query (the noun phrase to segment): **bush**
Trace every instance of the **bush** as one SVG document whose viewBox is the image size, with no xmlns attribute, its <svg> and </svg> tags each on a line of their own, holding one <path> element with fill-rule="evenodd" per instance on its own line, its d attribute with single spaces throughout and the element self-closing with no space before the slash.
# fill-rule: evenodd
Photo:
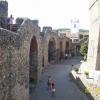
<svg viewBox="0 0 100 100">
<path fill-rule="evenodd" d="M 89 78 L 89 72 L 87 71 L 83 73 L 86 75 L 86 78 Z"/>
<path fill-rule="evenodd" d="M 86 95 L 87 93 L 88 95 L 89 91 L 86 87 L 84 91 Z"/>
<path fill-rule="evenodd" d="M 81 45 L 80 52 L 84 57 L 84 60 L 88 59 L 87 58 L 88 45 L 88 41 L 86 41 Z"/>
<path fill-rule="evenodd" d="M 74 70 L 77 74 L 79 70 L 78 68 L 74 68 Z"/>
<path fill-rule="evenodd" d="M 86 75 L 89 75 L 89 72 L 87 71 L 83 73 Z"/>
<path fill-rule="evenodd" d="M 87 55 L 88 54 L 84 55 L 84 61 L 88 60 L 87 59 Z"/>
</svg>

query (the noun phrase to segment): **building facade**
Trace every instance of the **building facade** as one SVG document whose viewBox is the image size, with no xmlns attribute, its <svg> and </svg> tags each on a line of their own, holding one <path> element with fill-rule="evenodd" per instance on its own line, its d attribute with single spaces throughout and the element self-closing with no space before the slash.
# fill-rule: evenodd
<svg viewBox="0 0 100 100">
<path fill-rule="evenodd" d="M 69 37 L 67 38 L 71 39 L 72 42 L 70 51 L 73 57 L 74 56 L 79 56 L 80 54 L 80 49 L 81 45 L 85 39 L 86 40 L 89 36 L 89 31 L 88 30 L 80 29 L 78 29 L 80 30 L 76 32 L 78 33 L 74 32 L 76 33 L 70 33 L 74 31 L 71 31 L 71 29 L 58 29 L 58 35 L 61 37 Z M 76 29 L 75 28 L 75 30 L 76 30 Z"/>
<path fill-rule="evenodd" d="M 89 0 L 89 4 L 90 16 L 90 26 L 89 41 L 88 56 L 88 60 L 87 58 L 89 68 L 93 70 L 100 70 L 100 0 Z"/>
</svg>

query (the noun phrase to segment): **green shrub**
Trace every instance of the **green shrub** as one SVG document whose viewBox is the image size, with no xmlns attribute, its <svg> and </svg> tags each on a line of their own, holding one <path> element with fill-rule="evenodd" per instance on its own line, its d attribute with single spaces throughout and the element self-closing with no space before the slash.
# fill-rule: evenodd
<svg viewBox="0 0 100 100">
<path fill-rule="evenodd" d="M 85 87 L 84 93 L 87 94 L 89 93 L 89 90 L 86 88 Z"/>
<path fill-rule="evenodd" d="M 77 74 L 79 70 L 78 68 L 74 68 L 74 70 Z"/>
<path fill-rule="evenodd" d="M 86 75 L 86 78 L 89 78 L 89 72 L 87 71 L 83 73 Z"/>
<path fill-rule="evenodd" d="M 88 41 L 84 41 L 84 43 L 82 43 L 80 50 L 80 52 L 84 57 L 85 62 L 87 60 L 87 56 L 88 46 Z"/>
<path fill-rule="evenodd" d="M 86 71 L 83 73 L 87 76 L 90 74 L 88 73 L 90 72 Z"/>
</svg>

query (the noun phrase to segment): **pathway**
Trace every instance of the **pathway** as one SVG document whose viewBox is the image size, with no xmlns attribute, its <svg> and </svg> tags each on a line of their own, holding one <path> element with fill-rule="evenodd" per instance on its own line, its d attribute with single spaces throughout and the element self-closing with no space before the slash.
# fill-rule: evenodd
<svg viewBox="0 0 100 100">
<path fill-rule="evenodd" d="M 62 61 L 58 64 L 56 64 L 48 66 L 48 68 L 43 75 L 41 80 L 37 86 L 33 91 L 32 89 L 32 92 L 30 96 L 30 100 L 88 100 L 88 99 L 78 88 L 74 83 L 70 80 L 69 73 L 71 70 L 71 65 L 74 64 L 72 65 L 78 64 L 80 63 L 80 59 L 78 58 L 74 58 L 69 60 L 64 60 Z M 57 89 L 56 96 L 54 97 L 51 96 L 51 92 L 47 90 L 47 79 L 48 75 L 51 75 L 53 78 L 55 82 L 56 86 L 56 91 Z"/>
</svg>

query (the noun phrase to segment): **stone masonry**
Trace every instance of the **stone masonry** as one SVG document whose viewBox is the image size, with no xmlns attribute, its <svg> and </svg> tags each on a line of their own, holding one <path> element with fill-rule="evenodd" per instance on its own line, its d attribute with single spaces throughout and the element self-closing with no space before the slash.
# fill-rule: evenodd
<svg viewBox="0 0 100 100">
<path fill-rule="evenodd" d="M 89 0 L 89 4 L 90 16 L 90 27 L 89 40 L 89 44 L 88 55 L 88 59 L 87 62 L 88 60 L 88 65 L 90 69 L 95 70 L 100 70 L 100 0 Z"/>
<path fill-rule="evenodd" d="M 4 1 L 5 0 L 0 0 L 0 28 L 2 25 L 2 28 L 4 24 L 7 24 L 8 12 L 8 2 L 6 0 Z"/>
<path fill-rule="evenodd" d="M 55 63 L 59 61 L 61 55 L 60 53 L 61 51 L 64 59 L 66 52 L 71 50 L 71 39 L 64 37 L 62 38 L 58 36 L 58 33 L 53 31 L 52 28 L 53 27 L 45 27 L 44 30 L 46 29 L 47 30 L 42 32 L 41 33 L 40 28 L 38 25 L 38 20 L 31 20 L 26 18 L 21 21 L 20 26 L 18 23 L 18 27 L 16 26 L 14 30 L 10 30 L 2 28 L 0 28 L 0 70 L 0 100 L 29 100 L 29 92 L 30 80 L 30 76 L 34 76 L 31 78 L 36 81 L 37 84 L 40 79 L 42 74 L 42 73 L 47 67 L 47 65 L 51 63 Z M 30 73 L 31 66 L 30 61 L 32 61 L 33 58 L 30 57 L 31 53 L 33 53 L 34 50 L 37 50 L 37 57 L 35 58 L 37 62 L 37 65 L 34 71 Z M 31 41 L 35 39 L 34 38 L 36 39 L 36 44 Z M 8 14 L 8 9 L 6 9 L 5 14 Z M 8 3 L 6 2 L 5 6 L 9 7 L 8 6 Z M 33 64 L 32 68 L 34 69 L 35 66 Z M 35 47 L 35 45 L 37 46 L 37 49 L 33 48 Z M 68 43 L 68 46 L 66 46 L 66 43 Z M 32 48 L 33 51 L 32 52 L 30 48 Z M 61 45 L 62 43 L 62 47 Z"/>
<path fill-rule="evenodd" d="M 1 67 L 0 74 L 0 100 L 29 100 L 29 58 L 30 46 L 31 40 L 33 36 L 36 36 L 38 45 L 38 51 L 39 49 L 38 56 L 38 64 L 37 71 L 38 69 L 37 75 L 38 79 L 40 77 L 41 69 L 41 62 L 42 64 L 41 57 L 42 56 L 41 54 L 42 52 L 40 42 L 41 41 L 40 39 L 39 30 L 37 26 L 33 26 L 32 22 L 28 19 L 26 19 L 20 27 L 17 32 L 17 33 L 12 32 L 1 28 L 0 31 L 0 69 Z"/>
<path fill-rule="evenodd" d="M 38 82 L 41 76 L 42 72 L 47 66 L 49 64 L 48 59 L 48 46 L 50 39 L 52 39 L 53 38 L 55 42 L 55 50 L 57 50 L 57 53 L 55 57 L 55 62 L 57 62 L 59 60 L 60 40 L 63 42 L 57 34 L 52 32 L 46 33 L 43 38 L 40 34 L 40 29 L 37 25 L 33 24 L 31 20 L 27 19 L 25 19 L 16 33 L 2 28 L 0 30 L 0 69 L 1 67 L 0 74 L 0 95 L 0 100 L 29 100 L 29 72 L 30 66 L 29 62 L 30 60 L 29 56 L 30 52 L 30 47 L 31 41 L 34 35 L 36 38 L 38 49 L 38 57 L 37 59 L 38 61 L 36 77 L 37 77 L 37 82 Z M 65 42 L 64 40 L 63 47 L 63 53 L 65 53 Z M 71 44 L 71 40 L 66 38 L 68 42 L 69 41 Z M 45 67 L 42 67 L 42 63 L 44 63 L 44 66 Z M 44 62 L 43 61 L 43 56 L 44 58 Z"/>
<path fill-rule="evenodd" d="M 40 79 L 42 74 L 42 71 L 44 71 L 48 64 L 57 62 L 62 58 L 64 58 L 66 53 L 68 54 L 69 53 L 70 55 L 72 48 L 72 40 L 66 37 L 60 38 L 62 37 L 58 36 L 58 33 L 53 31 L 52 28 L 53 27 L 45 27 L 43 32 L 40 31 L 40 27 L 38 25 L 38 21 L 31 20 L 26 18 L 27 19 L 24 19 L 20 26 L 17 28 L 16 32 L 10 31 L 6 29 L 2 28 L 0 28 L 0 100 L 29 100 L 29 91 L 30 71 L 30 61 L 31 59 L 29 55 L 31 55 L 30 50 L 31 43 L 34 36 L 36 38 L 37 48 L 37 66 L 35 70 L 36 71 L 35 75 L 37 83 Z M 100 70 L 100 0 L 89 0 L 89 4 L 90 16 L 91 21 L 90 26 L 89 40 L 88 59 L 87 57 L 88 66 L 92 69 L 96 70 Z M 6 11 L 4 11 L 6 15 L 8 14 L 7 11 L 9 9 L 6 9 Z M 6 2 L 5 6 L 8 7 L 8 5 Z M 50 54 L 51 52 L 52 50 L 52 55 Z M 46 28 L 46 32 L 45 30 Z"/>
</svg>

